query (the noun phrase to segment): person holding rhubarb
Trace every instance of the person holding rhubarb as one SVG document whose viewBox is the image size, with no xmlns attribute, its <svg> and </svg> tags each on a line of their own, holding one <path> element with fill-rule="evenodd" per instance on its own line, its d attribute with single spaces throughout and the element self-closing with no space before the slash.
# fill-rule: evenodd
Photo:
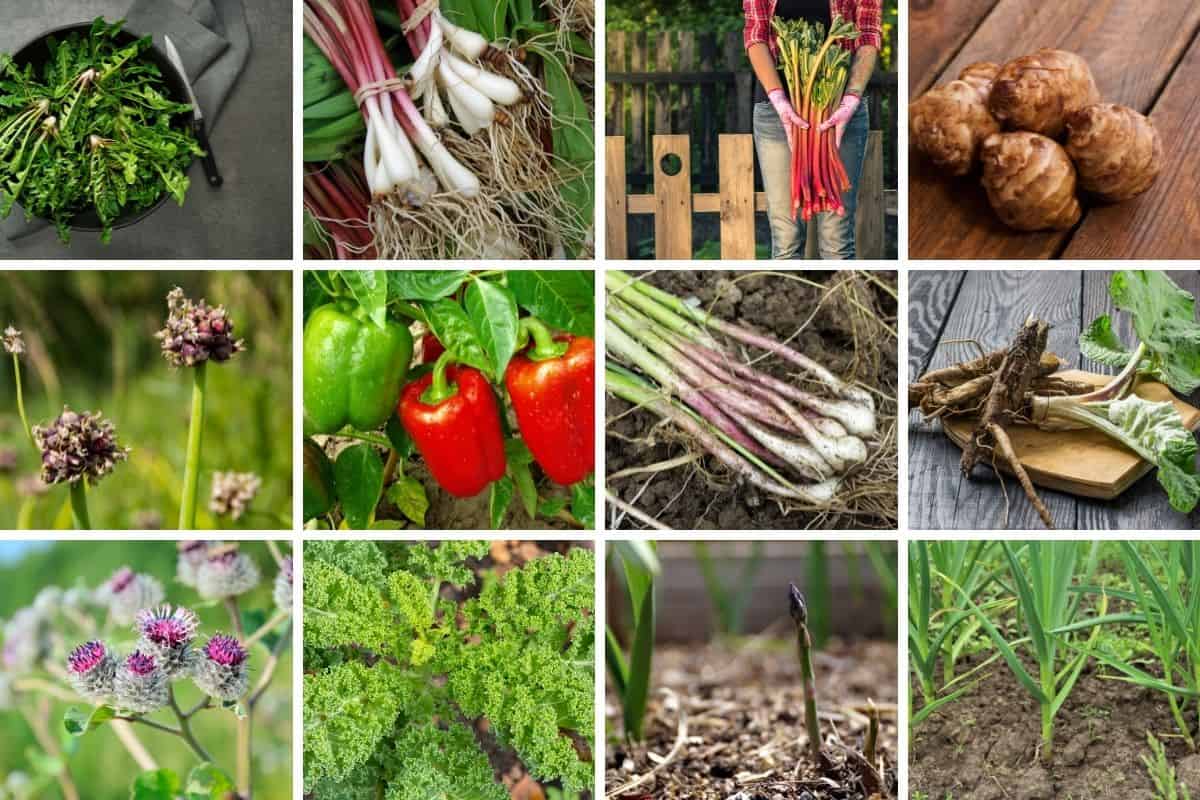
<svg viewBox="0 0 1200 800">
<path fill-rule="evenodd" d="M 881 44 L 881 0 L 743 0 L 745 46 L 758 83 L 753 119 L 753 134 L 767 200 L 773 259 L 803 258 L 808 223 L 794 213 L 792 194 L 792 138 L 794 129 L 807 130 L 810 126 L 791 101 L 779 68 L 779 49 L 772 21 L 802 19 L 821 24 L 827 32 L 835 15 L 855 24 L 860 35 L 854 40 L 840 40 L 837 45 L 852 53 L 849 77 L 839 106 L 818 128 L 822 131 L 833 128 L 840 157 L 851 186 L 842 196 L 845 214 L 823 212 L 816 215 L 819 254 L 822 259 L 855 259 L 855 215 L 857 190 L 864 160 L 869 127 L 867 107 L 861 100 L 875 66 Z"/>
</svg>

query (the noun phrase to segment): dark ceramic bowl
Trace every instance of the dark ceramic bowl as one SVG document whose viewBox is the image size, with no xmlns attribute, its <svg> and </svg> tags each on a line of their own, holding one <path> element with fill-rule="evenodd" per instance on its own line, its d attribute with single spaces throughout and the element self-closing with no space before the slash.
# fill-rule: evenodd
<svg viewBox="0 0 1200 800">
<path fill-rule="evenodd" d="M 92 23 L 78 23 L 59 27 L 45 32 L 18 49 L 13 55 L 13 60 L 18 67 L 32 66 L 38 72 L 50 57 L 48 39 L 53 36 L 60 41 L 75 32 L 87 37 L 92 27 Z M 185 80 L 156 43 L 140 56 L 150 61 L 158 67 L 162 75 L 166 93 L 175 102 L 188 103 Z M 145 219 L 162 206 L 169 195 L 165 190 L 154 204 L 139 211 L 122 213 L 110 226 L 114 229 L 125 228 Z M 70 229 L 98 233 L 104 228 L 94 210 L 88 209 L 78 213 L 71 219 Z M 116 41 L 119 46 L 128 46 L 142 37 L 123 29 L 117 34 Z M 189 121 L 186 115 L 180 114 L 176 126 L 181 130 L 188 129 Z"/>
</svg>

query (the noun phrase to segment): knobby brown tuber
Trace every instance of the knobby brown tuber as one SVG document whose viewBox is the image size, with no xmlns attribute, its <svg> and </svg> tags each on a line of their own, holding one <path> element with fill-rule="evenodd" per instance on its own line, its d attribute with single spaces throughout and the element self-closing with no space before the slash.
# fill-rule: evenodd
<svg viewBox="0 0 1200 800">
<path fill-rule="evenodd" d="M 965 68 L 958 79 L 928 92 L 909 107 L 910 137 L 915 147 L 937 165 L 953 175 L 960 176 L 968 174 L 977 162 L 981 144 L 990 135 L 999 132 L 1000 126 L 987 107 L 987 98 L 991 80 L 997 69 L 996 64 L 978 63 Z"/>
<path fill-rule="evenodd" d="M 1048 137 L 1028 132 L 994 133 L 984 142 L 981 154 L 983 165 L 983 183 L 993 209 L 1006 225 L 1022 231 L 1065 230 L 1076 224 L 1081 216 L 1081 208 L 1076 195 L 1076 170 L 1063 147 Z"/>
<path fill-rule="evenodd" d="M 1146 192 L 1163 167 L 1163 150 L 1160 138 L 1152 121 L 1133 109 L 1117 104 L 1100 103 L 1089 105 L 1070 114 L 1067 119 L 1068 136 L 1065 149 L 1077 168 L 1080 187 L 1106 202 L 1119 202 Z"/>
<path fill-rule="evenodd" d="M 1003 65 L 993 82 L 989 96 L 989 106 L 992 113 L 1007 129 L 1033 132 L 1057 139 L 1064 131 L 1067 117 L 1072 113 L 1100 101 L 1100 95 L 1087 62 L 1077 54 L 1061 50 L 1043 48 L 1032 54 L 1017 58 Z"/>
</svg>

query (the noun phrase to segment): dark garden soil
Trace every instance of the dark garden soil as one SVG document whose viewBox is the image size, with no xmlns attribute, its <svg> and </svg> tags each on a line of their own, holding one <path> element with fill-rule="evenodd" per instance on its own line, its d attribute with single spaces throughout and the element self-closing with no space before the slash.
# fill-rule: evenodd
<svg viewBox="0 0 1200 800">
<path fill-rule="evenodd" d="M 646 741 L 632 746 L 621 739 L 621 712 L 610 687 L 606 713 L 609 736 L 605 783 L 606 796 L 637 800 L 868 800 L 860 781 L 861 750 L 867 727 L 866 706 L 872 699 L 880 710 L 879 753 L 883 765 L 881 798 L 896 797 L 896 646 L 885 642 L 831 643 L 814 654 L 819 717 L 832 767 L 822 769 L 809 757 L 799 670 L 794 641 L 757 639 L 737 651 L 720 645 L 656 647 L 652 691 L 646 723 Z"/>
<path fill-rule="evenodd" d="M 673 529 L 892 528 L 896 523 L 896 427 L 897 352 L 895 338 L 888 332 L 896 327 L 896 301 L 880 287 L 849 272 L 814 271 L 788 273 L 825 285 L 825 290 L 772 274 L 706 270 L 653 272 L 639 277 L 682 298 L 696 298 L 717 316 L 784 340 L 801 331 L 789 344 L 844 377 L 853 378 L 876 391 L 881 434 L 872 447 L 871 459 L 842 492 L 844 508 L 837 512 L 786 508 L 759 490 L 735 479 L 708 456 L 661 471 L 635 473 L 608 481 L 608 488 L 620 498 Z M 650 411 L 631 411 L 632 404 L 608 395 L 606 402 L 606 467 L 609 477 L 620 471 L 647 467 L 696 452 L 694 443 L 684 440 Z M 809 383 L 779 358 L 766 358 L 755 365 L 778 377 L 804 386 Z M 645 526 L 610 505 L 606 519 L 609 529 L 641 528 Z M 876 272 L 881 281 L 894 290 L 896 273 Z M 762 355 L 762 351 L 742 352 L 746 361 Z"/>
<path fill-rule="evenodd" d="M 911 747 L 910 794 L 920 792 L 931 800 L 1051 800 L 1151 800 L 1156 794 L 1141 757 L 1149 754 L 1146 735 L 1152 731 L 1163 743 L 1169 760 L 1194 797 L 1200 797 L 1200 756 L 1189 753 L 1180 739 L 1172 736 L 1175 726 L 1162 694 L 1099 676 L 1094 664 L 1087 667 L 1056 718 L 1054 753 L 1049 765 L 1040 761 L 1040 710 L 1004 664 L 995 664 L 980 685 L 959 700 L 942 708 L 916 730 Z"/>
</svg>

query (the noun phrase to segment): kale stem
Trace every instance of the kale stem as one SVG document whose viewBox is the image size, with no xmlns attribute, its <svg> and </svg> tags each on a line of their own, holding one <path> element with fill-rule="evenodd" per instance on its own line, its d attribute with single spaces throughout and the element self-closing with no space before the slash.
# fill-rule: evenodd
<svg viewBox="0 0 1200 800">
<path fill-rule="evenodd" d="M 87 504 L 86 489 L 83 478 L 70 484 L 70 501 L 78 530 L 91 530 L 91 525 Z"/>
<path fill-rule="evenodd" d="M 194 368 L 192 405 L 185 467 L 184 484 L 180 507 L 179 530 L 189 530 L 195 527 L 201 448 L 205 408 L 206 362 L 200 362 Z"/>
</svg>

